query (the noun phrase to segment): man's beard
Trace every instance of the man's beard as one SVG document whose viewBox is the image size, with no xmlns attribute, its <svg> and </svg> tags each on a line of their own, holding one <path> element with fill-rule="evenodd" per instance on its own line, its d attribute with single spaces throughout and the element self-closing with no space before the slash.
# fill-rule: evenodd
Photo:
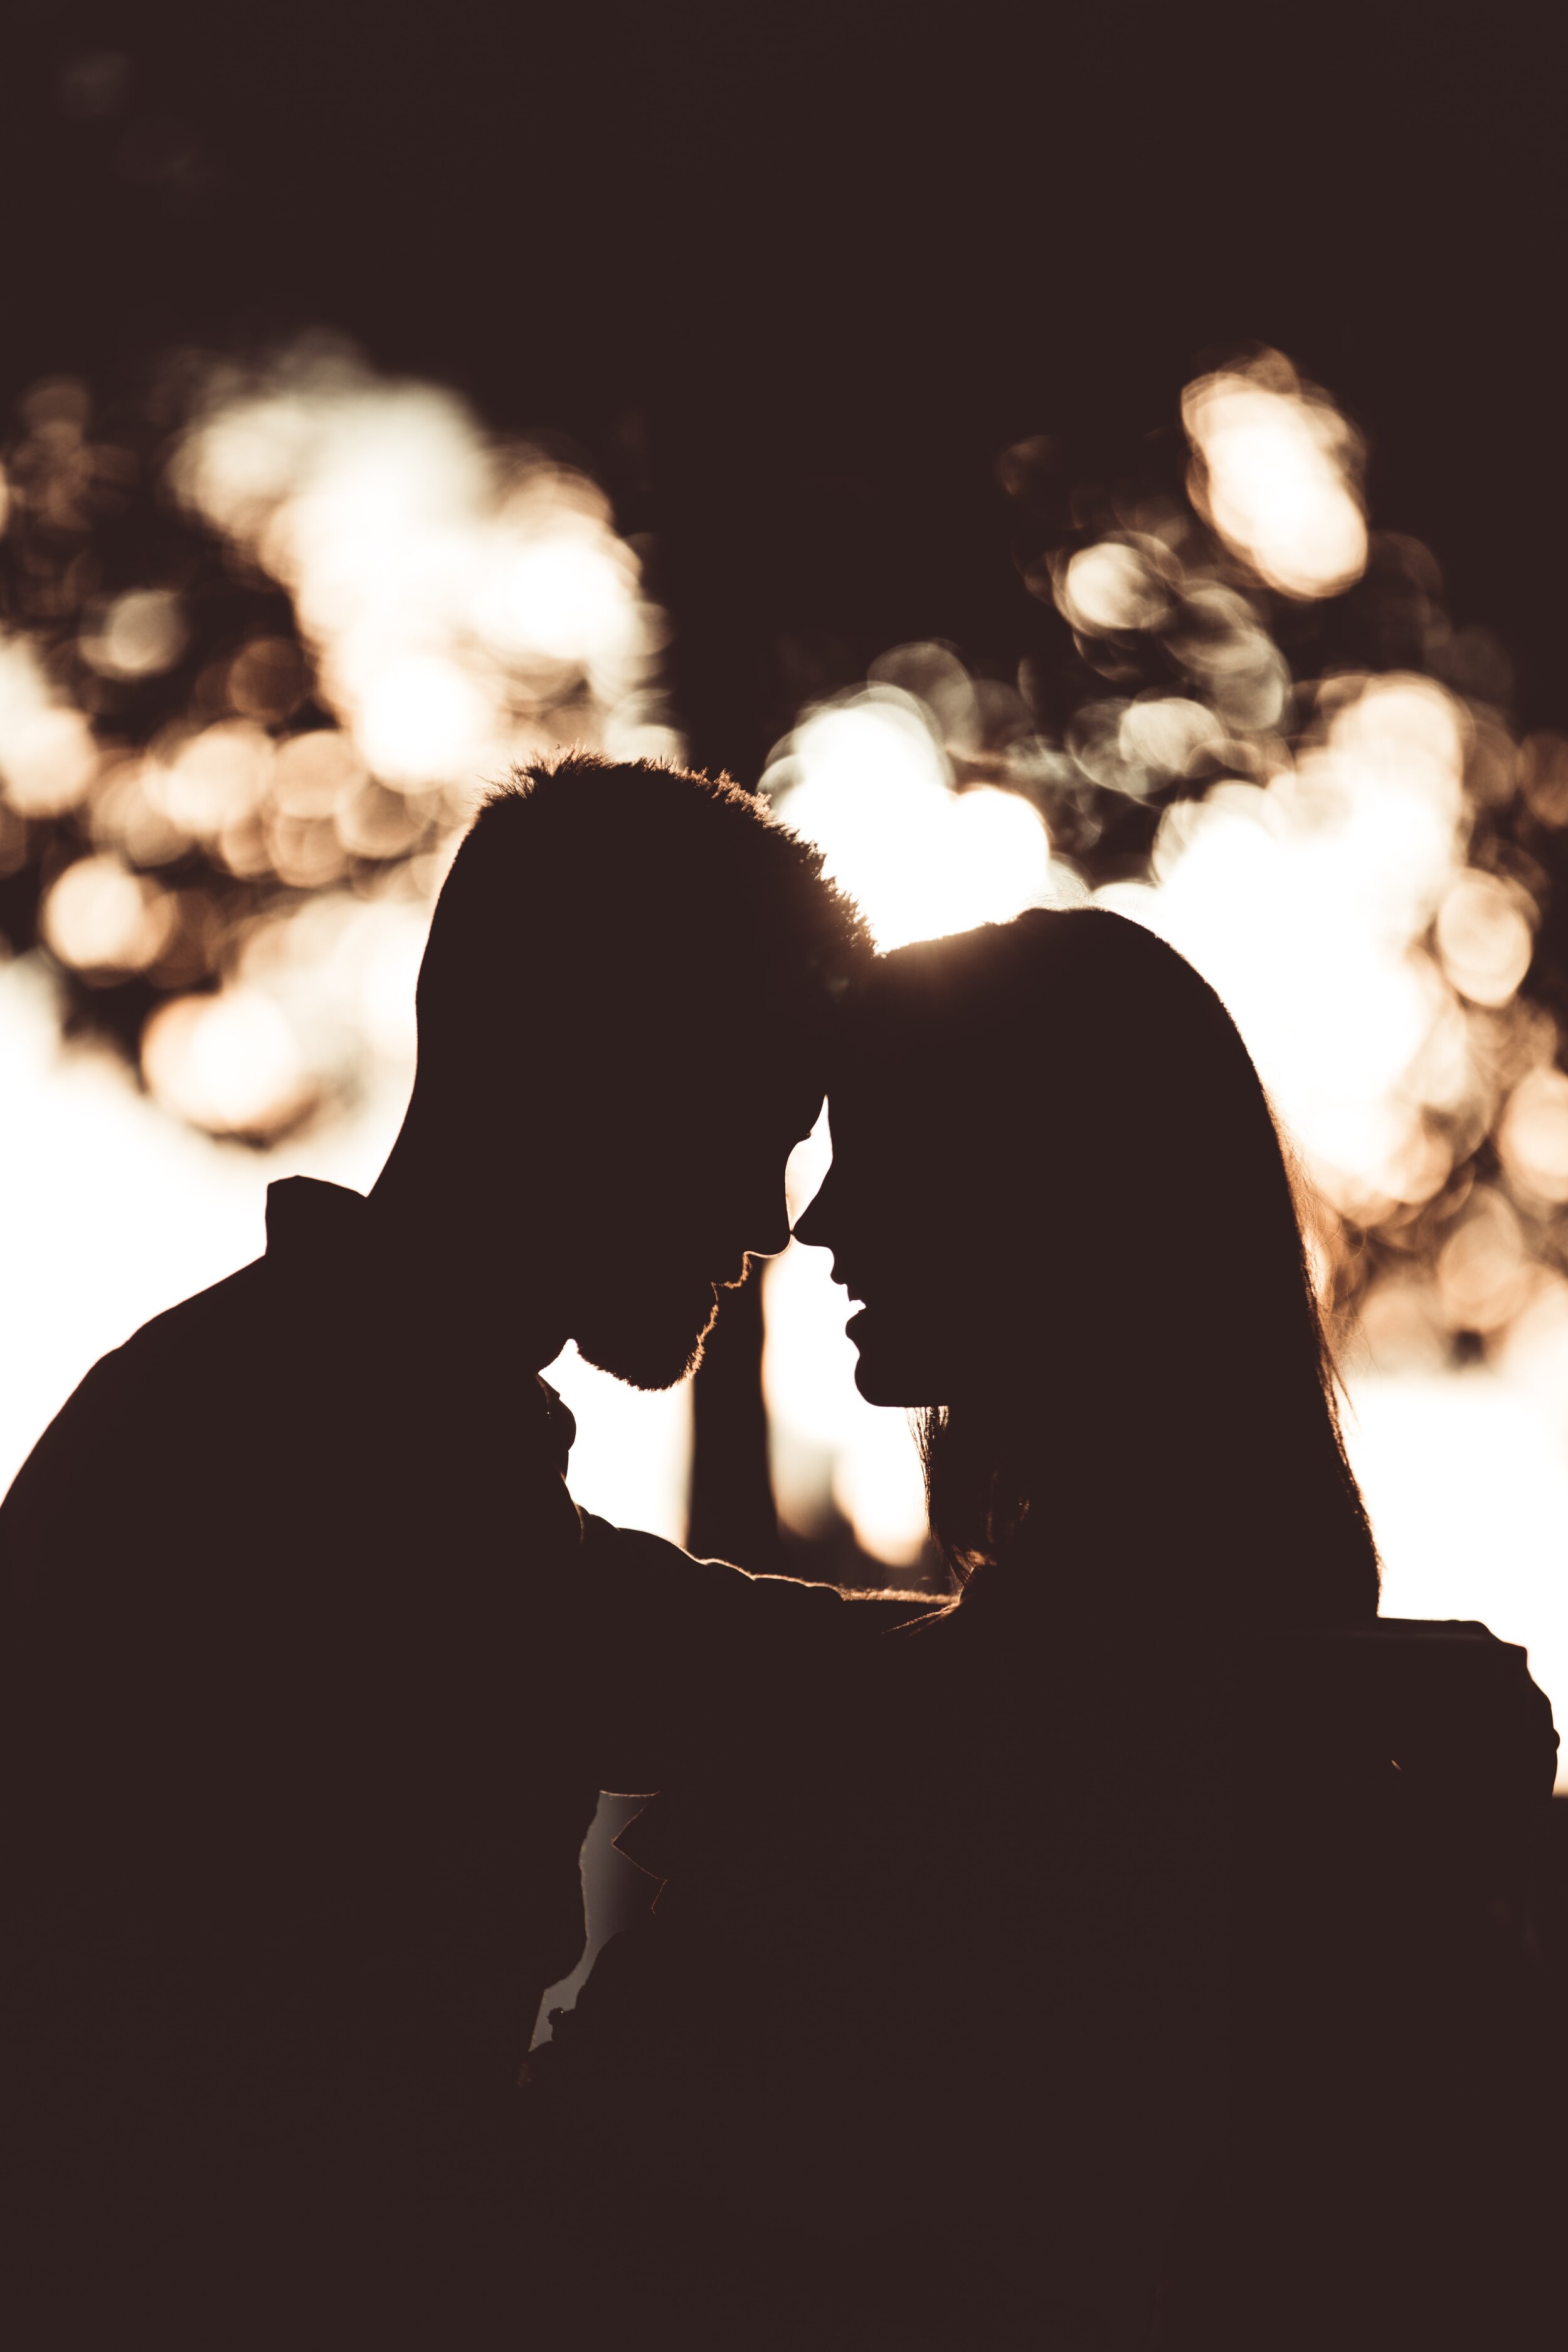
<svg viewBox="0 0 1568 2352">
<path fill-rule="evenodd" d="M 640 1270 L 574 1318 L 574 1332 L 579 1352 L 586 1361 L 636 1389 L 655 1392 L 674 1387 L 697 1369 L 719 1311 L 721 1288 L 710 1280 L 660 1280 L 658 1274 Z"/>
</svg>

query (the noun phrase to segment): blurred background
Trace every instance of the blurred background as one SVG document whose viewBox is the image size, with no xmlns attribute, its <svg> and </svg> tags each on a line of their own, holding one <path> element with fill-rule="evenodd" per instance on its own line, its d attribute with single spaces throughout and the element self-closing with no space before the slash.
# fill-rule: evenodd
<svg viewBox="0 0 1568 2352">
<path fill-rule="evenodd" d="M 1563 233 L 1551 53 L 1506 8 L 1440 42 L 1414 8 L 1316 14 L 1264 56 L 1252 14 L 965 10 L 944 23 L 866 5 L 743 11 L 273 5 L 254 14 L 35 0 L 6 14 L 0 135 L 7 228 L 0 369 L 0 980 L 1 1484 L 93 1360 L 152 1314 L 258 1254 L 268 1181 L 299 1171 L 368 1186 L 396 1129 L 412 1075 L 412 987 L 432 898 L 482 783 L 563 740 L 729 768 L 819 843 L 885 945 L 1094 897 L 1161 929 L 1215 982 L 1245 1034 L 1320 1200 L 1314 1247 L 1352 1400 L 1348 1433 L 1385 1560 L 1385 1614 L 1476 1617 L 1515 1642 L 1568 1716 L 1568 470 L 1552 264 Z M 581 1502 L 750 1564 L 879 1583 L 928 1579 L 918 1463 L 903 1417 L 864 1405 L 824 1258 L 794 1248 L 731 1298 L 692 1389 L 646 1399 L 564 1358 Z M 820 1135 L 793 1167 L 802 1195 L 826 1160 Z"/>
</svg>

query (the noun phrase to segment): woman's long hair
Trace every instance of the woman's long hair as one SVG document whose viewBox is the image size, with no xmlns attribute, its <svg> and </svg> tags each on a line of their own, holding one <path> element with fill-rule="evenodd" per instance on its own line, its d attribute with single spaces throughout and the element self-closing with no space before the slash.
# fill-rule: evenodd
<svg viewBox="0 0 1568 2352">
<path fill-rule="evenodd" d="M 907 1066 L 950 1153 L 952 1228 L 967 1227 L 967 1277 L 990 1301 L 984 1338 L 956 1392 L 925 1414 L 922 1435 L 931 1530 L 960 1580 L 1015 1558 L 1062 1603 L 1160 1615 L 1244 1612 L 1257 1622 L 1351 1623 L 1376 1613 L 1376 1550 L 1340 1429 L 1337 1379 L 1305 1248 L 1297 1190 L 1263 1087 L 1232 1020 L 1214 991 L 1170 945 L 1127 919 L 1088 909 L 1029 913 L 1012 923 L 900 950 L 882 960 L 861 1001 L 872 1048 Z"/>
</svg>

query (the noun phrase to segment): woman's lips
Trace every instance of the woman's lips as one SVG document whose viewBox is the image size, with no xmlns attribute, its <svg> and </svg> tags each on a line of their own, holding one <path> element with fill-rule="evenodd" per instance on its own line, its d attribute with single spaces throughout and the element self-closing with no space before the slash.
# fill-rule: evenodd
<svg viewBox="0 0 1568 2352">
<path fill-rule="evenodd" d="M 861 1307 L 848 1319 L 845 1328 L 847 1336 L 853 1338 L 858 1328 L 866 1322 L 868 1310 L 865 1307 Z"/>
</svg>

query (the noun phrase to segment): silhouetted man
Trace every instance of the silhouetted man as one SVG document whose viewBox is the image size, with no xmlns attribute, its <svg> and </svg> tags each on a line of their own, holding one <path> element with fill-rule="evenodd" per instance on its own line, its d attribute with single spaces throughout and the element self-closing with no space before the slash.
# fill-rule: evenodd
<svg viewBox="0 0 1568 2352">
<path fill-rule="evenodd" d="M 123 2327 L 237 2344 L 255 2299 L 302 2343 L 301 2282 L 335 2278 L 346 2344 L 368 2273 L 396 2271 L 409 2236 L 458 2237 L 493 2193 L 539 1995 L 583 1950 L 578 1853 L 600 1787 L 652 1788 L 682 1740 L 716 1738 L 722 1711 L 847 1614 L 837 1595 L 701 1563 L 584 1521 L 564 1485 L 571 1418 L 537 1375 L 571 1337 L 592 1362 L 647 1389 L 676 1382 L 696 1360 L 721 1286 L 787 1239 L 783 1165 L 821 1104 L 826 1019 L 868 945 L 856 912 L 823 881 L 819 858 L 727 782 L 574 754 L 532 770 L 484 804 L 441 893 L 418 985 L 418 1076 L 404 1129 L 370 1199 L 299 1178 L 270 1188 L 265 1257 L 150 1324 L 94 1368 L 36 1448 L 0 1514 L 7 1715 L 7 2070 L 18 2175 L 4 2188 L 56 2290 Z"/>
</svg>

